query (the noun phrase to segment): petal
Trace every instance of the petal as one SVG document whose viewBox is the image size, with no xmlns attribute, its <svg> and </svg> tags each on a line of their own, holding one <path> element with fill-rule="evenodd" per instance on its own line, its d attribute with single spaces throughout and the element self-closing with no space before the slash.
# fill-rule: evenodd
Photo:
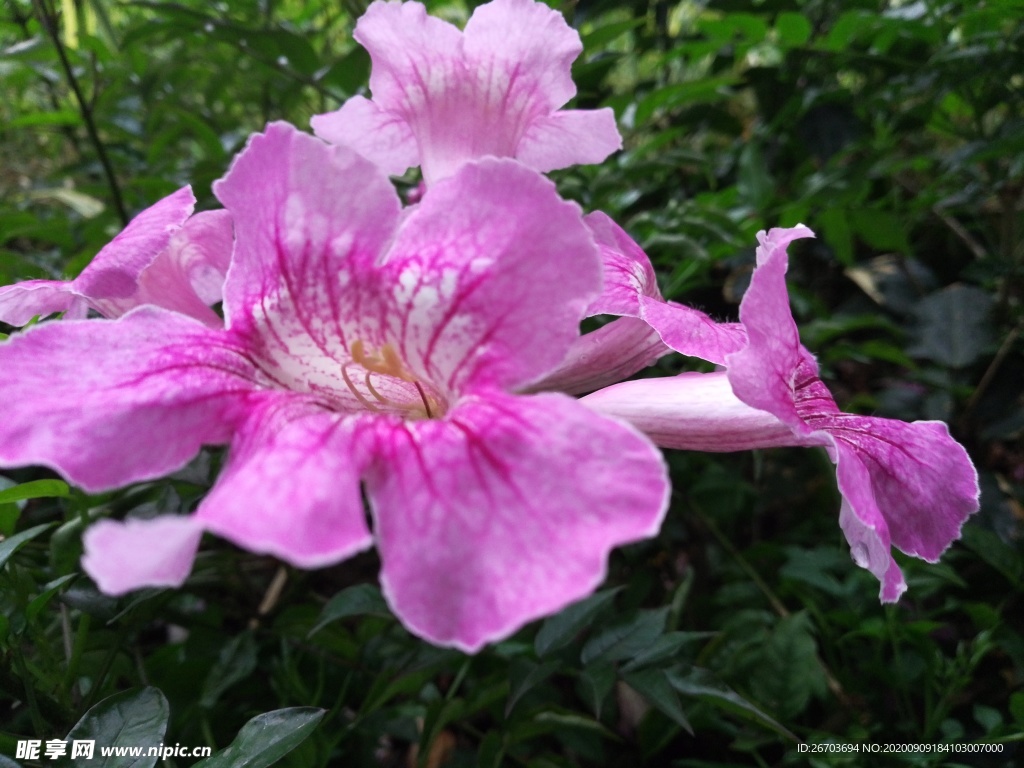
<svg viewBox="0 0 1024 768">
<path fill-rule="evenodd" d="M 560 365 L 528 389 L 532 391 L 560 391 L 570 394 L 579 394 L 596 390 L 621 381 L 651 365 L 669 351 L 655 331 L 643 321 L 634 317 L 621 317 L 576 339 Z"/>
<path fill-rule="evenodd" d="M 636 317 L 640 315 L 640 298 L 646 296 L 662 300 L 653 266 L 648 257 L 636 242 L 604 212 L 593 212 L 583 218 L 600 250 L 603 264 L 603 287 L 601 296 L 588 308 L 591 315 L 610 314 Z"/>
<path fill-rule="evenodd" d="M 0 464 L 11 466 L 42 464 L 55 469 L 90 493 L 165 474 L 183 466 L 203 445 L 226 442 L 243 399 L 259 385 L 243 348 L 235 347 L 224 333 L 217 333 L 184 316 L 145 306 L 118 320 L 69 321 L 35 326 L 0 345 L 0 370 L 17 371 L 17 375 L 0 377 L 0 401 L 14 404 L 0 420 Z"/>
<path fill-rule="evenodd" d="M 333 564 L 373 545 L 366 521 L 358 478 L 365 463 L 357 447 L 357 420 L 317 408 L 290 393 L 282 393 L 255 409 L 233 440 L 227 463 L 216 484 L 200 506 L 196 516 L 207 529 L 251 551 L 272 554 L 296 566 L 310 568 Z"/>
<path fill-rule="evenodd" d="M 24 326 L 36 316 L 43 317 L 55 313 L 69 311 L 76 302 L 76 296 L 69 282 L 45 280 L 28 280 L 13 285 L 0 287 L 0 321 L 16 326 Z"/>
<path fill-rule="evenodd" d="M 587 216 L 586 220 L 602 252 L 605 282 L 601 297 L 590 308 L 591 314 L 609 313 L 643 318 L 646 324 L 655 330 L 665 345 L 678 352 L 719 364 L 723 364 L 726 354 L 741 349 L 746 343 L 746 334 L 739 324 L 716 322 L 700 311 L 664 300 L 658 288 L 655 273 L 649 259 L 637 243 L 620 227 L 605 214 L 597 212 Z"/>
<path fill-rule="evenodd" d="M 787 267 L 786 247 L 794 239 L 813 236 L 813 232 L 801 225 L 787 229 L 775 229 L 758 235 L 757 264 L 740 307 L 740 317 L 749 341 L 745 348 L 726 357 L 730 381 L 737 396 L 749 405 L 770 412 L 799 432 L 808 433 L 812 430 L 805 425 L 797 410 L 794 390 L 797 371 L 815 377 L 817 369 L 813 359 L 800 342 L 798 331 L 790 310 L 785 278 Z"/>
<path fill-rule="evenodd" d="M 283 123 L 276 123 L 254 136 L 224 178 L 213 187 L 235 222 L 235 252 L 225 287 L 224 308 L 227 325 L 243 337 L 253 357 L 285 387 L 306 391 L 320 387 L 328 390 L 339 386 L 339 363 L 348 359 L 347 346 L 352 318 L 362 315 L 360 285 L 353 272 L 358 264 L 369 269 L 393 235 L 401 206 L 393 186 L 380 169 L 348 148 L 328 145 Z"/>
<path fill-rule="evenodd" d="M 518 145 L 515 155 L 520 161 L 541 172 L 546 172 L 579 164 L 597 164 L 603 162 L 608 156 L 622 148 L 622 139 L 617 127 L 614 112 L 610 107 L 596 110 L 565 110 L 536 118 L 528 124 Z"/>
<path fill-rule="evenodd" d="M 140 275 L 137 290 L 130 297 L 93 302 L 103 314 L 109 317 L 120 316 L 135 307 L 147 304 L 167 308 L 195 318 L 212 327 L 221 327 L 224 323 L 209 306 L 220 301 L 233 247 L 233 229 L 230 214 L 225 211 L 209 211 L 194 215 L 172 236 L 168 245 Z"/>
<path fill-rule="evenodd" d="M 880 418 L 837 414 L 814 424 L 832 436 L 837 447 L 842 447 L 846 455 L 854 454 L 865 468 L 866 478 L 858 475 L 857 480 L 866 483 L 888 530 L 893 545 L 907 554 L 933 562 L 956 540 L 966 519 L 979 509 L 979 489 L 977 473 L 964 448 L 951 437 L 947 426 L 943 422 L 925 421 L 910 423 Z M 863 517 L 855 505 L 854 512 Z"/>
<path fill-rule="evenodd" d="M 372 63 L 370 85 L 374 105 L 397 121 L 404 123 L 409 134 L 415 137 L 418 161 L 427 182 L 431 183 L 453 173 L 463 161 L 485 154 L 511 154 L 514 147 L 514 128 L 494 124 L 489 131 L 487 117 L 473 104 L 475 92 L 471 81 L 477 74 L 467 72 L 462 51 L 463 35 L 454 25 L 428 15 L 424 6 L 416 2 L 373 2 L 357 23 L 353 37 L 370 53 Z M 394 131 L 404 133 L 403 129 L 396 127 Z"/>
<path fill-rule="evenodd" d="M 575 94 L 570 65 L 582 49 L 580 38 L 556 11 L 529 0 L 495 0 L 476 9 L 463 34 L 450 24 L 429 16 L 420 3 L 373 3 L 357 24 L 355 38 L 369 51 L 373 65 L 370 80 L 373 102 L 379 110 L 404 123 L 416 141 L 420 165 L 428 185 L 452 175 L 463 163 L 487 156 L 514 157 L 534 121 L 547 117 Z M 620 144 L 612 115 L 544 121 L 525 144 L 526 155 L 551 168 L 595 158 L 603 159 Z M 369 111 L 361 106 L 360 124 L 391 123 L 383 118 L 368 121 Z M 345 139 L 351 139 L 354 128 L 342 128 Z M 395 136 L 406 136 L 403 128 L 394 127 Z M 363 146 L 376 140 L 356 139 Z"/>
<path fill-rule="evenodd" d="M 432 187 L 404 222 L 382 270 L 380 290 L 392 294 L 391 308 L 384 315 L 386 337 L 395 342 L 410 369 L 449 396 L 471 387 L 489 386 L 506 389 L 527 384 L 557 367 L 579 334 L 579 323 L 601 286 L 599 255 L 575 205 L 560 199 L 551 181 L 511 160 L 488 159 L 464 166 L 457 175 Z"/>
<path fill-rule="evenodd" d="M 641 316 L 656 331 L 667 346 L 680 353 L 720 365 L 724 364 L 727 356 L 744 348 L 747 344 L 747 332 L 741 323 L 719 323 L 703 312 L 687 306 L 644 296 L 640 298 Z"/>
<path fill-rule="evenodd" d="M 798 440 L 787 426 L 769 413 L 748 407 L 734 395 L 725 372 L 711 373 L 685 373 L 674 377 L 645 379 L 621 383 L 595 392 L 581 399 L 582 403 L 599 413 L 626 421 L 647 435 L 660 446 L 679 449 L 724 452 L 783 446 L 824 444 L 827 440 Z"/>
<path fill-rule="evenodd" d="M 851 547 L 851 555 L 857 565 L 868 570 L 881 581 L 880 600 L 887 603 L 896 602 L 907 587 L 901 572 L 890 552 L 890 533 L 885 520 L 877 505 L 868 471 L 856 452 L 842 442 L 836 444 L 838 485 L 843 497 L 840 515 L 840 525 Z"/>
<path fill-rule="evenodd" d="M 445 87 L 461 69 L 462 33 L 451 24 L 427 14 L 425 6 L 418 2 L 385 2 L 378 0 L 370 5 L 357 22 L 353 37 L 370 53 L 372 65 L 369 85 L 375 102 L 384 110 L 401 112 L 403 107 L 423 104 L 435 91 Z"/>
<path fill-rule="evenodd" d="M 561 14 L 541 3 L 530 0 L 494 0 L 476 8 L 465 28 L 465 51 L 467 63 L 471 69 L 488 71 L 490 88 L 506 95 L 507 102 L 525 101 L 531 105 L 526 109 L 540 113 L 548 113 L 562 106 L 576 94 L 576 88 L 571 75 L 571 64 L 583 50 L 579 34 L 568 26 Z"/>
<path fill-rule="evenodd" d="M 71 284 L 76 292 L 90 299 L 106 299 L 127 298 L 135 292 L 141 272 L 167 247 L 171 237 L 181 226 L 192 212 L 195 200 L 190 187 L 186 186 L 164 198 L 135 217 L 120 234 L 99 252 L 92 261 Z"/>
<path fill-rule="evenodd" d="M 361 96 L 354 96 L 344 103 L 338 111 L 314 116 L 311 121 L 312 128 L 317 136 L 330 143 L 348 146 L 375 163 L 390 175 L 400 175 L 419 162 L 419 149 L 409 125 L 401 115 L 383 110 L 373 102 Z"/>
<path fill-rule="evenodd" d="M 604 578 L 611 548 L 654 535 L 659 529 L 668 501 L 666 469 L 657 449 L 626 425 L 602 418 L 565 396 L 549 394 L 526 397 L 468 398 L 443 421 L 391 422 L 382 427 L 377 459 L 365 478 L 382 561 L 382 585 L 389 604 L 409 629 L 431 642 L 472 652 L 515 631 L 527 622 L 555 611 L 591 592 Z"/>
<path fill-rule="evenodd" d="M 205 305 L 210 306 L 222 301 L 225 280 L 231 261 L 234 244 L 234 229 L 230 214 L 223 210 L 199 212 L 187 220 L 180 231 L 173 236 L 168 249 L 170 260 L 185 276 L 195 294 Z"/>
<path fill-rule="evenodd" d="M 193 517 L 167 515 L 148 520 L 129 519 L 123 522 L 101 520 L 89 528 L 83 536 L 84 553 L 81 565 L 103 593 L 110 595 L 120 595 L 144 587 L 180 587 L 190 573 L 202 534 L 202 528 Z"/>
</svg>

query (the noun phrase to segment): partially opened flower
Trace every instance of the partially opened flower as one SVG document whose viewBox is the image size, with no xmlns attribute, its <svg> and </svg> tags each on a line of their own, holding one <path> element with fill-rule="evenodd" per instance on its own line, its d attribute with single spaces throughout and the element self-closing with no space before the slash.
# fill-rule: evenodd
<svg viewBox="0 0 1024 768">
<path fill-rule="evenodd" d="M 465 161 L 488 156 L 513 157 L 542 173 L 580 163 L 597 163 L 622 146 L 612 110 L 561 110 L 576 92 L 569 68 L 582 49 L 580 38 L 556 11 L 534 0 L 496 0 L 477 7 L 462 32 L 446 21 L 427 15 L 425 7 L 417 2 L 387 2 L 376 0 L 356 24 L 355 37 L 370 53 L 372 64 L 370 83 L 372 98 L 352 97 L 337 111 L 313 117 L 312 128 L 322 139 L 354 148 L 393 175 L 420 164 L 427 185 L 452 174 Z"/>
<path fill-rule="evenodd" d="M 106 317 L 117 317 L 137 306 L 152 304 L 190 315 L 210 325 L 218 325 L 222 321 L 210 307 L 219 302 L 231 252 L 232 228 L 230 216 L 224 211 L 210 211 L 191 216 L 196 199 L 187 185 L 137 215 L 114 240 L 102 249 L 78 277 L 71 281 L 31 280 L 0 288 L 0 321 L 19 326 L 26 325 L 33 317 L 62 312 L 70 319 L 85 318 L 89 308 Z"/>
<path fill-rule="evenodd" d="M 590 392 L 623 380 L 654 363 L 658 358 L 671 351 L 654 328 L 641 317 L 643 302 L 647 300 L 663 303 L 653 266 L 644 252 L 605 213 L 595 212 L 583 217 L 601 253 L 603 284 L 602 293 L 587 307 L 587 318 L 603 315 L 618 316 L 614 320 L 577 338 L 558 367 L 534 386 L 538 390 L 556 390 L 574 394 Z"/>
<path fill-rule="evenodd" d="M 0 367 L 19 370 L 18 378 L 0 380 L 0 396 L 19 404 L 0 425 L 0 463 L 45 463 L 92 492 L 162 475 L 181 466 L 204 444 L 230 443 L 228 462 L 194 516 L 98 523 L 86 533 L 84 566 L 105 592 L 116 594 L 144 585 L 179 585 L 189 573 L 202 530 L 214 532 L 242 546 L 308 568 L 334 563 L 377 542 L 385 597 L 408 628 L 434 642 L 472 651 L 586 594 L 602 580 L 611 548 L 656 533 L 668 500 L 665 470 L 658 449 L 629 425 L 598 415 L 564 394 L 516 395 L 557 365 L 578 334 L 578 322 L 600 288 L 600 259 L 576 207 L 559 199 L 551 182 L 512 160 L 473 163 L 433 187 L 414 209 L 403 213 L 394 190 L 380 169 L 347 148 L 327 146 L 280 123 L 252 139 L 215 190 L 235 222 L 236 244 L 224 298 L 226 328 L 209 328 L 183 315 L 152 306 L 139 308 L 116 320 L 41 324 L 0 346 Z M 373 532 L 364 513 L 361 482 L 372 510 Z"/>
<path fill-rule="evenodd" d="M 785 445 L 824 446 L 836 464 L 839 488 L 843 497 L 839 520 L 857 564 L 871 571 L 881 582 L 881 600 L 895 602 L 907 587 L 889 547 L 934 563 L 959 534 L 964 521 L 978 509 L 978 476 L 965 450 L 950 435 L 945 423 L 932 421 L 906 422 L 841 413 L 821 379 L 813 356 L 802 346 L 789 307 L 785 279 L 788 243 L 797 238 L 813 236 L 805 226 L 760 233 L 756 268 L 740 308 L 742 347 L 724 354 L 725 372 L 636 381 L 615 385 L 583 399 L 598 411 L 628 419 L 664 446 L 717 452 Z M 665 341 L 691 355 L 696 347 L 710 349 L 714 356 L 734 342 L 735 326 L 721 334 L 707 327 L 702 318 L 681 312 L 673 329 L 660 328 Z"/>
</svg>

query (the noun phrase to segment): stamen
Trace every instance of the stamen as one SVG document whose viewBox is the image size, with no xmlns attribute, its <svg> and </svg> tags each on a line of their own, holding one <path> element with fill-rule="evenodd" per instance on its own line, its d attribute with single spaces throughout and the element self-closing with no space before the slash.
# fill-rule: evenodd
<svg viewBox="0 0 1024 768">
<path fill-rule="evenodd" d="M 418 406 L 409 402 L 397 402 L 384 395 L 373 385 L 371 377 L 374 373 L 413 384 L 418 392 L 426 418 L 435 418 L 431 400 L 422 384 L 405 367 L 400 357 L 391 345 L 384 345 L 378 352 L 368 354 L 362 340 L 354 340 L 349 349 L 352 359 L 340 367 L 345 384 L 356 399 L 369 410 L 380 413 L 382 409 L 369 400 L 355 385 L 347 370 L 350 365 L 358 365 L 364 370 L 363 383 L 366 391 L 380 404 L 387 408 L 408 413 L 418 411 Z"/>
<path fill-rule="evenodd" d="M 425 410 L 427 418 L 433 418 L 432 412 L 430 406 L 428 399 L 421 385 L 418 381 L 413 381 L 414 384 L 421 397 Z"/>
<path fill-rule="evenodd" d="M 387 398 L 381 395 L 373 386 L 370 379 L 371 372 L 367 371 L 364 380 L 367 388 L 370 392 L 379 402 L 386 403 L 388 402 Z"/>
<path fill-rule="evenodd" d="M 341 366 L 341 371 L 344 382 L 351 392 L 361 404 L 369 410 L 380 413 L 380 409 L 364 397 L 357 389 L 349 376 L 347 369 L 352 363 L 348 362 Z"/>
</svg>

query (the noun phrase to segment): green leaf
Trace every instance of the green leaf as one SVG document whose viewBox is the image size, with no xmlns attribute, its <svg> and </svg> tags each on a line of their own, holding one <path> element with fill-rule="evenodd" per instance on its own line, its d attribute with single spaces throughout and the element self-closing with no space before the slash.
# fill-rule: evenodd
<svg viewBox="0 0 1024 768">
<path fill-rule="evenodd" d="M 737 187 L 741 195 L 750 206 L 757 210 L 761 211 L 765 209 L 774 194 L 775 184 L 769 173 L 768 169 L 759 145 L 755 142 L 749 142 L 744 147 L 739 156 Z"/>
<path fill-rule="evenodd" d="M 551 676 L 561 666 L 556 662 L 549 662 L 539 665 L 524 659 L 517 659 L 510 665 L 509 676 L 509 692 L 505 707 L 505 717 L 507 719 L 521 697 Z"/>
<path fill-rule="evenodd" d="M 247 722 L 229 746 L 220 752 L 195 764 L 195 768 L 267 768 L 289 753 L 310 736 L 327 711 L 311 707 L 294 707 L 261 714 Z"/>
<path fill-rule="evenodd" d="M 789 48 L 801 46 L 809 42 L 812 32 L 812 26 L 805 16 L 799 13 L 791 12 L 783 12 L 778 15 L 775 22 L 775 30 L 782 46 Z"/>
<path fill-rule="evenodd" d="M 615 667 L 611 662 L 601 661 L 585 668 L 579 675 L 579 681 L 584 697 L 590 705 L 595 716 L 600 719 L 603 703 L 614 688 L 616 677 Z"/>
<path fill-rule="evenodd" d="M 671 659 L 687 644 L 714 637 L 719 633 L 711 632 L 669 632 L 660 636 L 647 648 L 643 650 L 622 667 L 623 671 L 637 670 L 647 666 L 659 664 Z"/>
<path fill-rule="evenodd" d="M 6 122 L 5 127 L 10 129 L 27 127 L 34 128 L 45 126 L 79 126 L 82 122 L 82 117 L 77 111 L 61 110 L 62 111 L 34 112 L 22 114 Z"/>
<path fill-rule="evenodd" d="M 825 50 L 837 52 L 849 49 L 854 39 L 860 37 L 866 33 L 874 31 L 875 25 L 874 21 L 870 14 L 860 11 L 849 11 L 843 13 L 832 27 L 829 33 L 819 46 Z"/>
<path fill-rule="evenodd" d="M 0 536 L 5 538 L 11 536 L 16 528 L 18 520 L 20 517 L 21 511 L 16 504 L 11 503 L 9 504 L 0 504 Z"/>
<path fill-rule="evenodd" d="M 1002 714 L 996 709 L 976 702 L 973 707 L 973 715 L 975 720 L 984 730 L 986 736 L 990 735 L 1002 726 Z"/>
<path fill-rule="evenodd" d="M 610 23 L 596 28 L 592 31 L 582 36 L 582 42 L 586 52 L 597 52 L 622 35 L 645 24 L 646 18 L 638 18 L 630 20 Z"/>
<path fill-rule="evenodd" d="M 95 751 L 91 760 L 80 757 L 71 759 L 70 752 L 53 764 L 61 768 L 153 768 L 159 756 L 100 756 L 100 747 L 143 747 L 144 751 L 162 744 L 169 716 L 169 705 L 161 692 L 153 686 L 115 694 L 94 705 L 71 730 L 65 739 L 70 743 L 75 740 L 91 740 L 95 742 Z"/>
<path fill-rule="evenodd" d="M 664 86 L 648 94 L 637 103 L 635 121 L 637 125 L 645 124 L 656 111 L 663 109 L 672 109 L 697 103 L 709 103 L 725 99 L 729 94 L 726 88 L 738 82 L 738 75 L 728 74 Z"/>
<path fill-rule="evenodd" d="M 1010 697 L 1009 706 L 1009 710 L 1015 721 L 1018 725 L 1024 725 L 1024 691 L 1015 693 Z"/>
<path fill-rule="evenodd" d="M 919 302 L 915 310 L 918 321 L 917 342 L 907 351 L 911 356 L 923 357 L 952 368 L 966 367 L 985 354 L 992 340 L 989 317 L 993 304 L 993 298 L 988 292 L 973 286 L 956 284 L 931 294 Z"/>
<path fill-rule="evenodd" d="M 545 621 L 535 639 L 535 649 L 537 654 L 542 657 L 571 643 L 582 630 L 590 624 L 595 616 L 610 604 L 621 587 L 596 593 L 584 600 L 569 606 Z"/>
<path fill-rule="evenodd" d="M 210 670 L 204 682 L 199 702 L 200 706 L 206 709 L 212 708 L 223 693 L 235 684 L 249 677 L 255 670 L 257 663 L 257 648 L 252 632 L 247 631 L 235 637 L 222 648 L 217 660 Z"/>
<path fill-rule="evenodd" d="M 21 546 L 39 535 L 48 529 L 52 527 L 52 524 L 42 524 L 28 529 L 20 533 L 5 539 L 0 544 L 0 569 L 2 569 L 9 559 Z"/>
<path fill-rule="evenodd" d="M 665 671 L 661 669 L 647 669 L 625 674 L 623 680 L 652 705 L 692 735 L 693 730 L 683 710 L 677 693 L 669 680 Z"/>
<path fill-rule="evenodd" d="M 69 486 L 61 480 L 38 480 L 24 483 L 0 491 L 0 504 L 39 498 L 65 497 L 69 496 Z"/>
<path fill-rule="evenodd" d="M 668 678 L 673 687 L 681 694 L 705 700 L 715 706 L 766 727 L 791 740 L 797 741 L 797 737 L 782 725 L 759 708 L 717 680 L 705 670 L 695 668 L 684 674 L 676 672 L 667 673 Z"/>
<path fill-rule="evenodd" d="M 484 738 L 481 742 L 478 752 L 477 763 L 481 768 L 500 768 L 504 754 L 504 735 L 496 730 L 492 730 Z"/>
<path fill-rule="evenodd" d="M 343 56 L 318 74 L 318 81 L 324 85 L 331 85 L 341 90 L 342 93 L 349 95 L 357 93 L 360 88 L 365 85 L 369 75 L 370 67 L 370 57 L 362 47 L 358 47 Z"/>
<path fill-rule="evenodd" d="M 66 584 L 77 577 L 79 573 L 72 573 L 60 577 L 47 584 L 43 592 L 36 596 L 29 604 L 26 609 L 26 616 L 30 622 L 42 611 L 56 593 Z"/>
<path fill-rule="evenodd" d="M 1024 566 L 1017 552 L 1013 547 L 1009 546 L 995 533 L 976 524 L 967 524 L 962 530 L 961 541 L 987 564 L 1000 573 L 1019 590 L 1024 583 Z"/>
<path fill-rule="evenodd" d="M 581 661 L 586 664 L 598 659 L 610 661 L 632 658 L 647 650 L 664 631 L 669 607 L 667 606 L 660 609 L 640 612 L 623 621 L 614 624 L 592 638 L 584 645 L 581 655 Z"/>
<path fill-rule="evenodd" d="M 772 705 L 774 711 L 782 718 L 791 719 L 804 711 L 813 695 L 823 695 L 826 689 L 826 679 L 817 655 L 817 644 L 813 636 L 810 622 L 805 612 L 799 612 L 779 620 L 764 644 L 762 650 L 762 662 L 755 670 L 750 683 L 752 693 L 760 700 Z"/>
<path fill-rule="evenodd" d="M 433 746 L 443 730 L 450 723 L 465 718 L 465 702 L 461 699 L 437 699 L 428 705 L 423 720 L 422 732 L 419 742 L 419 754 L 423 756 L 429 755 L 433 751 Z M 422 759 L 419 765 L 424 765 Z"/>
<path fill-rule="evenodd" d="M 905 225 L 900 217 L 882 210 L 855 210 L 850 212 L 849 217 L 853 229 L 860 238 L 874 249 L 881 251 L 895 251 L 908 255 L 911 249 L 907 236 Z"/>
<path fill-rule="evenodd" d="M 838 260 L 846 266 L 852 266 L 854 262 L 853 235 L 846 212 L 838 207 L 831 207 L 819 214 L 817 221 L 819 222 L 827 243 L 834 251 Z"/>
<path fill-rule="evenodd" d="M 316 623 L 310 630 L 307 636 L 311 636 L 330 623 L 349 617 L 370 614 L 385 616 L 391 615 L 386 602 L 383 597 L 378 586 L 371 584 L 359 584 L 347 588 L 332 597 L 324 607 Z"/>
</svg>

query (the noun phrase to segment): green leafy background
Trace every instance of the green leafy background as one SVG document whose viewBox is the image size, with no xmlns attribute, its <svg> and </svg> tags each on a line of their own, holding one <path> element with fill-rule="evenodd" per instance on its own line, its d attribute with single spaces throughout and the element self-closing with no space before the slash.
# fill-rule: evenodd
<svg viewBox="0 0 1024 768">
<path fill-rule="evenodd" d="M 865 754 L 800 755 L 799 742 L 979 744 L 989 751 L 916 753 L 901 760 L 910 765 L 1014 766 L 1023 759 L 1024 420 L 1022 314 L 1024 242 L 1024 4 L 1019 0 L 727 0 L 614 3 L 600 0 L 556 5 L 581 33 L 586 49 L 574 67 L 579 107 L 612 106 L 627 148 L 603 164 L 554 173 L 564 195 L 616 217 L 652 255 L 665 295 L 731 320 L 749 277 L 758 229 L 804 222 L 819 235 L 793 247 L 790 287 L 801 334 L 844 409 L 904 419 L 944 419 L 970 451 L 981 473 L 982 508 L 938 565 L 898 557 L 911 588 L 897 607 L 879 606 L 875 579 L 852 564 L 839 529 L 834 472 L 823 452 L 784 450 L 722 455 L 670 452 L 676 494 L 660 537 L 615 552 L 607 582 L 596 595 L 471 658 L 424 644 L 403 631 L 380 596 L 372 553 L 322 571 L 300 572 L 209 538 L 186 586 L 114 599 L 99 594 L 79 568 L 82 529 L 97 517 L 190 512 L 214 480 L 222 455 L 210 450 L 173 478 L 89 497 L 38 469 L 6 470 L 0 481 L 0 753 L 14 757 L 17 739 L 94 738 L 100 744 L 209 746 L 212 759 L 167 758 L 165 766 L 524 766 L 870 765 Z M 250 133 L 276 118 L 300 125 L 366 87 L 369 59 L 350 37 L 362 0 L 180 0 L 3 0 L 0 20 L 0 281 L 75 275 L 133 214 L 185 183 L 211 208 L 210 188 Z M 431 11 L 460 24 L 472 7 L 434 1 Z M 99 759 L 36 760 L 39 765 L 155 765 Z M 696 365 L 675 355 L 658 363 L 659 376 Z"/>
</svg>

